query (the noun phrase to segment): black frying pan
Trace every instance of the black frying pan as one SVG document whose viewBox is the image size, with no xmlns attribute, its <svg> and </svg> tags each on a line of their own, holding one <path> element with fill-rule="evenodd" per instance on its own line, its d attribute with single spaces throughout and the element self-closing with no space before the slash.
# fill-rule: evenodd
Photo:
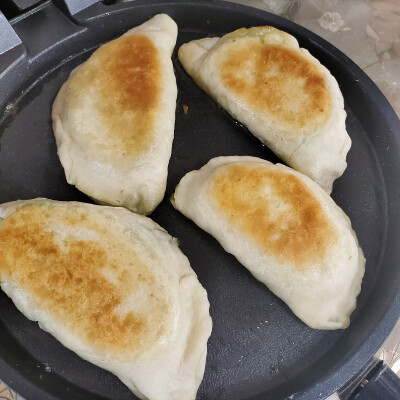
<svg viewBox="0 0 400 400">
<path fill-rule="evenodd" d="M 93 1 L 65 0 L 56 4 L 50 1 L 21 18 L 12 21 L 12 29 L 2 20 L 0 44 L 0 106 L 5 113 L 0 125 L 0 202 L 41 196 L 61 200 L 91 201 L 67 182 L 57 156 L 50 118 L 51 106 L 57 92 L 73 68 L 84 61 L 96 47 L 160 12 L 167 12 L 180 26 L 177 46 L 192 39 L 223 34 L 243 26 L 270 25 L 283 29 L 297 37 L 300 43 L 329 68 L 340 84 L 346 104 L 348 130 L 353 142 L 346 172 L 334 185 L 333 197 L 350 217 L 367 259 L 366 270 L 358 305 L 348 330 L 322 331 L 310 329 L 294 316 L 285 304 L 273 295 L 213 239 L 172 208 L 169 200 L 176 184 L 186 172 L 200 167 L 213 157 L 223 155 L 253 155 L 277 162 L 277 158 L 245 129 L 234 121 L 186 75 L 174 54 L 173 58 L 178 86 L 175 136 L 165 199 L 152 214 L 152 218 L 180 240 L 181 247 L 208 292 L 214 326 L 209 343 L 205 376 L 198 393 L 198 399 L 297 399 L 323 399 L 352 379 L 358 381 L 359 374 L 371 365 L 371 359 L 393 327 L 399 316 L 400 306 L 400 247 L 397 242 L 400 235 L 400 122 L 382 94 L 358 67 L 339 51 L 319 37 L 289 21 L 255 9 L 217 1 L 137 1 L 109 6 L 100 3 L 84 8 Z M 82 360 L 20 314 L 5 295 L 0 294 L 0 377 L 28 399 L 134 399 L 133 395 L 112 375 Z M 399 398 L 394 381 L 390 390 L 381 377 L 392 378 L 388 371 L 380 369 L 358 396 L 367 399 L 367 388 L 392 391 L 392 399 Z M 182 110 L 183 104 L 190 107 L 186 116 Z"/>
</svg>

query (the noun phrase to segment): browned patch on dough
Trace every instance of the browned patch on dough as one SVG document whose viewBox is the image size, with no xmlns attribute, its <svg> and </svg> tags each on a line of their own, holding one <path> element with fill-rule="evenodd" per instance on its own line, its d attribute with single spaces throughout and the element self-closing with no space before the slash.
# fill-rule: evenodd
<svg viewBox="0 0 400 400">
<path fill-rule="evenodd" d="M 71 91 L 69 95 L 77 99 L 72 101 L 76 107 L 82 107 L 82 94 L 91 93 L 96 102 L 96 107 L 100 115 L 101 121 L 109 131 L 106 138 L 102 137 L 98 142 L 94 141 L 97 147 L 103 148 L 119 157 L 139 154 L 146 151 L 152 143 L 153 137 L 152 131 L 158 108 L 161 92 L 161 65 L 158 50 L 148 36 L 134 36 L 121 37 L 99 48 L 84 65 L 74 78 L 70 85 Z M 96 136 L 97 132 L 86 132 L 89 142 L 93 144 L 92 136 Z"/>
<path fill-rule="evenodd" d="M 303 129 L 311 132 L 324 124 L 330 116 L 332 105 L 332 100 L 324 77 L 310 61 L 296 51 L 287 47 L 257 43 L 237 48 L 231 44 L 226 51 L 226 55 L 220 66 L 223 83 L 258 111 L 266 111 L 274 123 L 288 126 L 294 129 Z"/>
<path fill-rule="evenodd" d="M 18 282 L 21 287 L 33 295 L 37 305 L 63 324 L 75 335 L 100 352 L 110 352 L 117 357 L 128 359 L 138 352 L 144 351 L 153 345 L 156 340 L 167 332 L 170 312 L 163 290 L 147 266 L 133 248 L 123 242 L 123 232 L 111 219 L 102 217 L 99 213 L 78 207 L 67 209 L 62 206 L 48 206 L 28 205 L 18 210 L 4 220 L 0 226 L 0 276 L 2 280 L 10 278 Z M 145 306 L 136 312 L 123 308 L 125 302 L 129 302 L 129 296 L 139 289 L 146 295 Z M 78 239 L 73 229 L 84 229 L 100 239 L 86 240 Z M 54 231 L 66 227 L 72 227 L 68 234 L 64 237 Z M 104 273 L 113 277 L 114 282 L 105 278 Z M 117 230 L 110 233 L 110 227 Z"/>
<path fill-rule="evenodd" d="M 258 165 L 254 167 L 241 165 L 228 165 L 219 172 L 215 178 L 209 193 L 217 203 L 219 209 L 232 225 L 241 231 L 251 236 L 263 252 L 273 256 L 277 260 L 284 263 L 290 262 L 299 270 L 305 270 L 322 260 L 328 248 L 336 241 L 337 233 L 323 209 L 311 192 L 296 176 L 266 167 Z"/>
</svg>

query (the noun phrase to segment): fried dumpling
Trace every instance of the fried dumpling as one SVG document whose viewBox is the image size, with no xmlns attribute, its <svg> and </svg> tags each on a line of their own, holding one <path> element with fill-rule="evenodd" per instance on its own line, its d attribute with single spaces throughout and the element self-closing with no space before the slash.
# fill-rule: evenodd
<svg viewBox="0 0 400 400">
<path fill-rule="evenodd" d="M 60 202 L 43 199 L 27 200 L 0 204 L 0 283 L 3 290 L 13 301 L 17 308 L 30 320 L 38 321 L 41 328 L 50 333 L 65 346 L 86 360 L 113 373 L 139 398 L 151 400 L 194 400 L 204 372 L 208 338 L 211 332 L 211 321 L 207 296 L 188 260 L 179 249 L 176 240 L 150 219 L 119 207 L 110 207 L 74 202 Z"/>
<path fill-rule="evenodd" d="M 286 303 L 299 318 L 313 329 L 332 329 L 345 328 L 349 325 L 350 315 L 356 306 L 356 298 L 360 290 L 365 264 L 365 260 L 348 217 L 318 185 L 306 176 L 284 165 L 271 163 L 258 158 L 242 156 L 215 157 L 199 170 L 193 171 L 184 176 L 177 187 L 172 199 L 173 206 L 218 240 L 225 250 L 233 255 L 259 280 Z"/>
<path fill-rule="evenodd" d="M 293 36 L 274 28 L 266 26 L 238 30 L 219 38 L 206 38 L 192 41 L 181 46 L 178 53 L 180 61 L 187 72 L 202 89 L 210 95 L 237 120 L 246 125 L 249 130 L 290 166 L 312 178 L 328 193 L 331 193 L 333 181 L 342 175 L 347 166 L 346 157 L 352 143 L 346 131 L 344 104 L 343 97 L 335 79 L 325 67 L 305 49 L 299 47 L 297 40 Z"/>
<path fill-rule="evenodd" d="M 59 91 L 53 106 L 52 119 L 59 155 L 68 182 L 101 204 L 121 206 L 142 214 L 150 214 L 161 201 L 165 193 L 168 165 L 171 153 L 174 130 L 177 89 L 171 58 L 177 36 L 177 25 L 168 15 L 160 14 L 141 25 L 130 30 L 121 37 L 102 46 L 84 63 L 75 69 Z"/>
</svg>

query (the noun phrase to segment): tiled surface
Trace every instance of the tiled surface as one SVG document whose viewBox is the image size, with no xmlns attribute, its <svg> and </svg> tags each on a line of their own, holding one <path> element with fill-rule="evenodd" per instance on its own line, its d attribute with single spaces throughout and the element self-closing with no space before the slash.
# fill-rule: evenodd
<svg viewBox="0 0 400 400">
<path fill-rule="evenodd" d="M 232 0 L 235 2 L 259 8 L 285 17 L 311 30 L 329 41 L 355 61 L 375 82 L 386 96 L 400 117 L 400 0 L 301 0 Z M 400 320 L 376 356 L 385 361 L 400 377 Z M 0 381 L 0 400 L 24 400 L 17 394 Z M 332 395 L 329 400 L 339 399 L 337 395 Z"/>
<path fill-rule="evenodd" d="M 0 400 L 22 400 L 24 399 L 12 390 L 6 385 L 1 381 L 0 382 Z"/>
</svg>

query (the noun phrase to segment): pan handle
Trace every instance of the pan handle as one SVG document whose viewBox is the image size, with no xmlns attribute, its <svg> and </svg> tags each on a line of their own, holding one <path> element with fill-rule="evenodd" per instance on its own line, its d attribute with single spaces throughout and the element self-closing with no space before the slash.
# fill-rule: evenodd
<svg viewBox="0 0 400 400">
<path fill-rule="evenodd" d="M 54 2 L 59 8 L 64 10 L 65 11 L 71 16 L 73 16 L 81 11 L 82 11 L 92 5 L 99 2 L 99 0 L 54 0 Z"/>
<path fill-rule="evenodd" d="M 350 397 L 354 400 L 400 400 L 400 379 L 392 370 L 388 365 L 380 361 L 371 371 L 366 378 L 363 379 L 354 397 Z"/>
<path fill-rule="evenodd" d="M 0 49 L 0 56 L 22 43 L 21 39 L 18 36 L 2 12 L 0 10 L 0 30 L 1 34 Z"/>
<path fill-rule="evenodd" d="M 0 12 L 0 33 L 1 37 L 0 44 L 0 77 L 4 72 L 9 67 L 24 54 L 25 50 L 21 40 L 12 27 L 4 15 Z"/>
</svg>

